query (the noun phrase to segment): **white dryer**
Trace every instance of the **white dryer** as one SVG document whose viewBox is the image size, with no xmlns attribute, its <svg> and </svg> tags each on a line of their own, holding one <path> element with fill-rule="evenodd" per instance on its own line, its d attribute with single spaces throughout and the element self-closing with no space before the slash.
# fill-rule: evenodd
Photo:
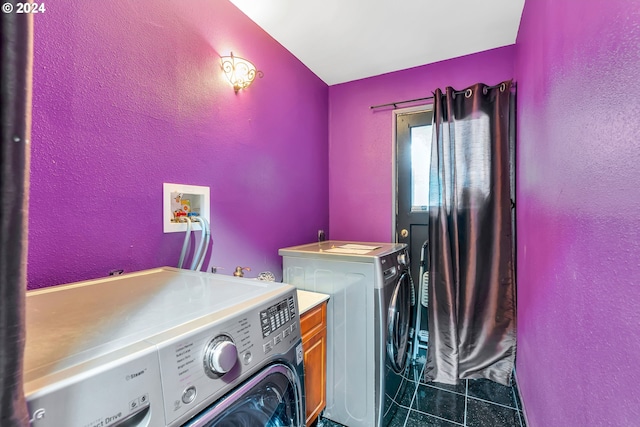
<svg viewBox="0 0 640 427">
<path fill-rule="evenodd" d="M 327 405 L 323 415 L 328 419 L 350 427 L 382 426 L 385 407 L 385 387 L 396 381 L 384 381 L 392 372 L 402 372 L 408 359 L 409 345 L 414 303 L 413 286 L 409 270 L 408 252 L 405 244 L 333 241 L 325 241 L 304 245 L 280 249 L 279 253 L 283 258 L 283 281 L 301 289 L 330 294 L 327 316 Z M 386 390 L 387 395 L 395 395 L 394 390 Z"/>
</svg>

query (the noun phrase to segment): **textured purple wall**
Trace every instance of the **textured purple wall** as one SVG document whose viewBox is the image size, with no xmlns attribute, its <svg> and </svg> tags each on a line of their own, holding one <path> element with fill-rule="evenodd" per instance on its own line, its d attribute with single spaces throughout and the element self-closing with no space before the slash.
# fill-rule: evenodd
<svg viewBox="0 0 640 427">
<path fill-rule="evenodd" d="M 392 241 L 392 180 L 393 126 L 391 109 L 371 110 L 369 106 L 430 96 L 436 88 L 450 86 L 462 88 L 478 82 L 494 84 L 514 77 L 514 46 L 507 46 L 502 48 L 334 86 L 329 87 L 330 113 L 329 148 L 330 238 L 335 239 L 373 241 Z"/>
<path fill-rule="evenodd" d="M 518 345 L 517 376 L 531 427 L 640 426 L 640 228 L 640 55 L 640 8 L 637 1 L 623 0 L 598 1 L 540 0 L 526 2 L 516 47 L 516 72 L 518 83 L 519 148 L 518 153 Z"/>
<path fill-rule="evenodd" d="M 30 289 L 105 275 L 112 269 L 135 270 L 177 264 L 183 233 L 162 234 L 162 182 L 210 186 L 213 247 L 211 266 L 223 266 L 228 275 L 236 265 L 251 266 L 250 278 L 264 269 L 282 274 L 277 248 L 314 240 L 319 228 L 328 229 L 328 86 L 226 0 L 84 2 L 71 0 L 48 5 L 46 13 L 35 17 L 34 84 L 28 275 Z M 237 96 L 222 75 L 219 57 L 230 52 L 252 60 L 265 76 Z"/>
</svg>

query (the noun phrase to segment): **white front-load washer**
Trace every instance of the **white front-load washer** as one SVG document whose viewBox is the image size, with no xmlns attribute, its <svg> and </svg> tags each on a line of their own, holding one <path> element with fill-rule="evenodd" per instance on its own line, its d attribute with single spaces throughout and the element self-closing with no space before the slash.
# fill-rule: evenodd
<svg viewBox="0 0 640 427">
<path fill-rule="evenodd" d="M 327 313 L 327 405 L 323 415 L 328 419 L 350 427 L 382 426 L 385 409 L 385 390 L 388 382 L 390 386 L 397 382 L 384 380 L 392 373 L 403 372 L 408 356 L 414 302 L 413 285 L 409 271 L 408 251 L 405 244 L 333 241 L 325 241 L 310 244 L 280 249 L 279 253 L 283 258 L 283 280 L 301 289 L 330 294 Z M 386 390 L 386 394 L 394 396 L 394 390 Z"/>
</svg>

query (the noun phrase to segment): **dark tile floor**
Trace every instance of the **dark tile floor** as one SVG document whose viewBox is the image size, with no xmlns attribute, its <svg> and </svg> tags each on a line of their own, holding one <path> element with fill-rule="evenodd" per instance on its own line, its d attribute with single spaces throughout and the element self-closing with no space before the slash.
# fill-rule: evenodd
<svg viewBox="0 0 640 427">
<path fill-rule="evenodd" d="M 504 386 L 488 380 L 462 380 L 457 386 L 432 382 L 426 383 L 421 380 L 423 365 L 417 364 L 407 368 L 403 377 L 401 386 L 396 396 L 386 396 L 391 402 L 389 411 L 385 415 L 385 427 L 392 427 L 526 427 L 525 421 L 515 379 L 512 386 Z M 340 425 L 321 417 L 317 427 L 340 427 Z"/>
</svg>

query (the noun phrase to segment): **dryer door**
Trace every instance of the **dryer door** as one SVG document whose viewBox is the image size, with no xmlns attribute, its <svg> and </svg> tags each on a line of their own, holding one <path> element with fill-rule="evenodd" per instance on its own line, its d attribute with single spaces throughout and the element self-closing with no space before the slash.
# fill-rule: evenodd
<svg viewBox="0 0 640 427">
<path fill-rule="evenodd" d="M 408 271 L 405 271 L 398 280 L 392 294 L 388 309 L 387 350 L 387 356 L 391 367 L 398 373 L 403 371 L 406 363 L 412 310 L 412 280 Z"/>
<path fill-rule="evenodd" d="M 273 427 L 298 427 L 304 425 L 304 407 L 302 403 L 301 385 L 296 375 L 288 366 L 281 364 L 276 364 L 268 367 L 258 373 L 229 394 L 187 423 L 183 427 L 254 427 L 258 426 Z"/>
</svg>

